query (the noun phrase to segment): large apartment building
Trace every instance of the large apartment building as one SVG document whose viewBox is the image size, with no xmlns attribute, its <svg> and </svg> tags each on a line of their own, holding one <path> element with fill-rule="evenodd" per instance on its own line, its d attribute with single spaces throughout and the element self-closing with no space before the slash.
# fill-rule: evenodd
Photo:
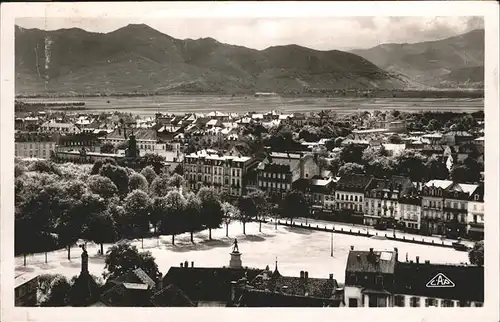
<svg viewBox="0 0 500 322">
<path fill-rule="evenodd" d="M 447 235 L 456 237 L 461 236 L 465 236 L 467 232 L 468 215 L 468 202 L 479 185 L 456 183 L 446 180 L 431 180 L 425 184 L 422 190 L 422 227 L 427 233 Z"/>
<path fill-rule="evenodd" d="M 480 184 L 476 189 L 471 195 L 468 202 L 468 216 L 467 220 L 468 224 L 467 231 L 469 237 L 473 239 L 477 239 L 479 240 L 484 239 L 484 184 Z"/>
<path fill-rule="evenodd" d="M 56 150 L 57 141 L 55 135 L 39 133 L 23 133 L 15 136 L 15 156 L 21 158 L 32 158 L 49 159 L 51 155 L 51 152 Z"/>
<path fill-rule="evenodd" d="M 399 198 L 406 193 L 412 186 L 410 179 L 406 177 L 397 176 L 393 176 L 390 178 L 384 179 L 374 178 L 370 181 L 365 190 L 364 207 L 364 224 L 369 225 L 375 225 L 380 219 L 392 219 L 394 220 L 399 217 Z"/>
<path fill-rule="evenodd" d="M 239 196 L 245 193 L 246 183 L 246 175 L 249 168 L 252 164 L 253 158 L 246 156 L 240 156 L 226 155 L 214 150 L 203 150 L 184 156 L 183 166 L 184 170 L 184 176 L 192 190 L 197 190 L 203 186 L 209 186 L 214 188 L 218 193 L 226 192 L 233 196 Z"/>
<path fill-rule="evenodd" d="M 350 213 L 353 217 L 353 221 L 360 223 L 363 223 L 363 208 L 366 188 L 373 178 L 372 176 L 360 174 L 355 174 L 351 175 L 346 175 L 341 177 L 338 181 L 335 188 L 336 210 L 342 212 L 342 211 Z"/>
</svg>

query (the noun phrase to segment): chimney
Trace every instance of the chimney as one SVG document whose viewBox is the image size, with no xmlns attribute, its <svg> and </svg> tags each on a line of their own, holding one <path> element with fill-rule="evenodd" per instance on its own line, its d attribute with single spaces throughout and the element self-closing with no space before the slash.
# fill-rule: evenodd
<svg viewBox="0 0 500 322">
<path fill-rule="evenodd" d="M 305 271 L 304 274 L 304 279 L 307 280 L 308 278 L 308 271 Z"/>
<path fill-rule="evenodd" d="M 430 264 L 430 260 L 425 260 L 425 264 Z"/>
<path fill-rule="evenodd" d="M 184 263 L 184 267 L 187 268 L 189 267 L 189 265 L 188 261 L 185 261 Z"/>
<path fill-rule="evenodd" d="M 396 247 L 394 248 L 395 256 L 395 260 L 397 263 L 398 259 L 398 248 Z"/>
<path fill-rule="evenodd" d="M 351 250 L 354 250 L 354 246 L 352 244 L 350 247 Z"/>
<path fill-rule="evenodd" d="M 183 263 L 181 261 L 180 265 L 181 269 L 183 267 Z"/>
<path fill-rule="evenodd" d="M 371 248 L 369 250 L 371 255 L 372 253 L 373 255 L 373 248 Z"/>
<path fill-rule="evenodd" d="M 191 268 L 195 267 L 194 266 L 194 261 L 191 261 Z"/>
<path fill-rule="evenodd" d="M 329 274 L 329 279 L 332 280 L 333 280 L 333 274 Z"/>
<path fill-rule="evenodd" d="M 419 256 L 416 256 L 416 262 L 418 265 L 419 261 Z"/>
<path fill-rule="evenodd" d="M 305 274 L 304 275 L 304 271 L 300 271 L 300 278 L 303 279 Z"/>
</svg>

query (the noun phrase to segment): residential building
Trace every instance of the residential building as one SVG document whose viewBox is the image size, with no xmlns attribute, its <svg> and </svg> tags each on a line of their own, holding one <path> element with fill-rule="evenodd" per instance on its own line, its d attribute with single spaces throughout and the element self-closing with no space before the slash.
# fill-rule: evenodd
<svg viewBox="0 0 500 322">
<path fill-rule="evenodd" d="M 20 306 L 33 307 L 37 305 L 37 294 L 39 275 L 27 272 L 25 272 L 16 275 L 14 283 L 15 306 Z"/>
<path fill-rule="evenodd" d="M 310 154 L 294 153 L 285 153 L 271 152 L 266 157 L 257 167 L 257 184 L 260 189 L 271 194 L 273 193 L 282 194 L 292 189 L 292 185 L 298 180 L 303 179 L 310 179 L 320 174 L 320 169 L 318 164 L 314 155 Z"/>
<path fill-rule="evenodd" d="M 244 194 L 246 186 L 246 174 L 253 161 L 253 157 L 241 156 L 236 156 L 226 155 L 214 150 L 203 150 L 184 156 L 183 162 L 184 176 L 192 189 L 196 190 L 204 186 L 213 186 L 219 193 L 224 191 L 234 196 L 239 196 Z"/>
<path fill-rule="evenodd" d="M 82 132 L 80 128 L 74 124 L 70 123 L 65 123 L 57 122 L 52 120 L 42 124 L 40 127 L 40 131 L 45 132 L 51 133 L 68 134 L 75 134 L 80 133 Z"/>
<path fill-rule="evenodd" d="M 431 180 L 423 185 L 421 192 L 422 199 L 421 216 L 421 228 L 424 233 L 431 234 L 443 234 L 445 231 L 443 218 L 444 198 L 444 190 L 451 186 L 454 182 L 447 180 Z"/>
<path fill-rule="evenodd" d="M 456 183 L 446 180 L 431 180 L 425 184 L 422 190 L 422 227 L 426 233 L 446 235 L 450 237 L 464 237 L 467 232 L 467 224 L 468 202 L 472 194 L 476 189 L 478 185 Z"/>
<path fill-rule="evenodd" d="M 420 228 L 422 212 L 422 198 L 415 194 L 407 194 L 409 195 L 404 195 L 399 198 L 399 215 L 396 219 L 403 224 L 406 230 L 414 232 L 419 232 Z"/>
<path fill-rule="evenodd" d="M 468 216 L 467 220 L 468 224 L 467 229 L 467 233 L 470 238 L 478 240 L 484 240 L 484 184 L 480 184 L 471 195 L 468 202 Z"/>
<path fill-rule="evenodd" d="M 412 186 L 411 180 L 407 177 L 393 176 L 389 178 L 382 179 L 378 178 L 373 178 L 366 187 L 364 194 L 364 206 L 363 210 L 364 214 L 364 224 L 369 225 L 375 225 L 381 220 L 390 220 L 394 225 L 394 220 L 399 217 L 399 198 L 406 193 Z"/>
<path fill-rule="evenodd" d="M 283 276 L 278 272 L 277 265 L 273 273 L 268 267 L 252 280 L 246 281 L 246 280 L 235 282 L 236 288 L 234 301 L 238 307 L 336 307 L 343 306 L 343 294 L 332 274 L 327 278 L 312 278 L 307 271 L 300 271 L 299 277 Z"/>
<path fill-rule="evenodd" d="M 156 147 L 156 143 L 158 142 L 158 136 L 156 131 L 152 129 L 123 128 L 118 128 L 113 132 L 99 139 L 102 144 L 110 143 L 116 146 L 128 144 L 129 137 L 134 134 L 137 145 L 137 147 L 140 152 L 144 151 L 153 153 Z"/>
<path fill-rule="evenodd" d="M 351 246 L 346 265 L 345 276 L 344 297 L 344 301 L 348 307 L 389 307 L 393 306 L 392 294 L 394 290 L 395 270 L 397 260 L 397 251 L 376 251 L 372 248 L 368 251 L 354 250 Z"/>
<path fill-rule="evenodd" d="M 354 222 L 363 223 L 363 209 L 365 192 L 366 188 L 372 179 L 372 176 L 361 174 L 354 174 L 352 175 L 346 175 L 341 177 L 336 184 L 335 192 L 336 208 L 337 212 L 346 212 L 350 214 Z"/>
<path fill-rule="evenodd" d="M 52 134 L 38 133 L 23 133 L 15 136 L 15 156 L 21 158 L 34 158 L 49 159 L 51 155 L 56 149 L 57 144 L 57 140 L 56 135 Z"/>
<path fill-rule="evenodd" d="M 447 145 L 452 146 L 456 146 L 461 145 L 467 143 L 473 143 L 474 139 L 473 135 L 465 131 L 452 131 L 445 133 L 443 136 L 443 140 L 445 141 Z"/>
<path fill-rule="evenodd" d="M 344 291 L 345 303 L 350 307 L 482 307 L 484 300 L 484 268 L 480 266 L 432 264 L 428 261 L 421 262 L 417 255 L 415 262 L 406 260 L 405 262 L 399 260 L 397 247 L 392 251 L 377 251 L 372 248 L 368 251 L 357 251 L 351 246 L 346 266 L 345 284 Z M 452 285 L 454 287 L 429 287 L 429 285 Z"/>
<path fill-rule="evenodd" d="M 92 152 L 99 151 L 99 147 L 100 143 L 97 135 L 91 133 L 87 133 L 81 132 L 83 133 L 74 134 L 60 135 L 58 140 L 57 151 L 63 151 L 78 150 L 82 148 L 86 148 L 87 150 Z"/>
<path fill-rule="evenodd" d="M 304 195 L 306 199 L 309 203 L 312 211 L 322 211 L 326 209 L 325 200 L 335 199 L 332 193 L 334 183 L 332 178 L 326 179 L 318 178 L 306 179 L 301 179 L 297 180 L 293 183 L 292 188 L 301 191 Z M 334 205 L 334 202 L 330 202 L 329 205 Z M 329 210 L 333 210 L 330 206 Z"/>
</svg>

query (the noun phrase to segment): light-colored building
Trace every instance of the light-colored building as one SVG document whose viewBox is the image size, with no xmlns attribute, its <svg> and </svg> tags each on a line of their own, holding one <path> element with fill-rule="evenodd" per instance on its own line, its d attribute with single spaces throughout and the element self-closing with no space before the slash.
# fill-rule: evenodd
<svg viewBox="0 0 500 322">
<path fill-rule="evenodd" d="M 467 220 L 468 224 L 467 229 L 468 236 L 473 239 L 477 239 L 480 240 L 484 239 L 484 184 L 480 184 L 476 189 L 471 195 L 468 202 L 468 215 Z"/>
<path fill-rule="evenodd" d="M 335 188 L 336 208 L 337 211 L 344 211 L 348 212 L 355 217 L 353 220 L 360 223 L 363 223 L 363 210 L 365 193 L 365 189 L 373 178 L 372 176 L 360 174 L 355 174 L 353 175 L 346 175 L 341 177 L 338 181 Z"/>
<path fill-rule="evenodd" d="M 407 229 L 415 231 L 419 231 L 420 229 L 421 217 L 422 213 L 421 206 L 422 202 L 420 196 L 415 196 L 409 195 L 407 196 L 402 196 L 399 200 L 399 212 L 396 218 L 399 222 L 402 222 Z"/>
<path fill-rule="evenodd" d="M 134 134 L 137 145 L 137 149 L 141 152 L 152 153 L 156 150 L 157 146 L 158 140 L 157 132 L 152 129 L 141 129 L 133 128 L 125 129 L 119 128 L 111 133 L 99 139 L 101 142 L 101 144 L 109 143 L 116 146 L 128 143 L 130 136 Z"/>
<path fill-rule="evenodd" d="M 375 225 L 380 220 L 387 220 L 399 218 L 399 206 L 398 199 L 404 194 L 413 186 L 409 178 L 398 176 L 393 176 L 388 179 L 383 179 L 373 178 L 367 186 L 365 191 L 364 212 L 364 224 L 369 225 Z"/>
<path fill-rule="evenodd" d="M 51 152 L 56 150 L 57 143 L 54 135 L 41 134 L 37 133 L 38 134 L 20 134 L 15 137 L 15 156 L 21 158 L 30 158 L 49 159 L 51 155 Z"/>
<path fill-rule="evenodd" d="M 226 192 L 234 196 L 239 196 L 244 194 L 246 185 L 245 176 L 250 165 L 253 159 L 247 156 L 237 156 L 225 155 L 214 150 L 203 150 L 184 156 L 184 162 L 183 160 L 184 176 L 192 190 L 197 190 L 203 186 L 208 186 L 213 187 L 218 193 Z"/>
<path fill-rule="evenodd" d="M 40 126 L 40 131 L 45 132 L 51 133 L 68 134 L 77 134 L 82 132 L 80 128 L 74 124 L 70 123 L 62 123 L 53 121 L 49 121 L 44 123 Z"/>
</svg>

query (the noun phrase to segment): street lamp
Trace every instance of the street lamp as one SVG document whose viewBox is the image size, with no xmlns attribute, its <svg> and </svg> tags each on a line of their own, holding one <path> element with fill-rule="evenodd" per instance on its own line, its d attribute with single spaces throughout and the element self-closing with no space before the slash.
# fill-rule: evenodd
<svg viewBox="0 0 500 322">
<path fill-rule="evenodd" d="M 331 248 L 331 257 L 333 257 L 333 241 L 334 229 L 332 226 L 331 239 L 331 246 L 330 244 Z"/>
</svg>

